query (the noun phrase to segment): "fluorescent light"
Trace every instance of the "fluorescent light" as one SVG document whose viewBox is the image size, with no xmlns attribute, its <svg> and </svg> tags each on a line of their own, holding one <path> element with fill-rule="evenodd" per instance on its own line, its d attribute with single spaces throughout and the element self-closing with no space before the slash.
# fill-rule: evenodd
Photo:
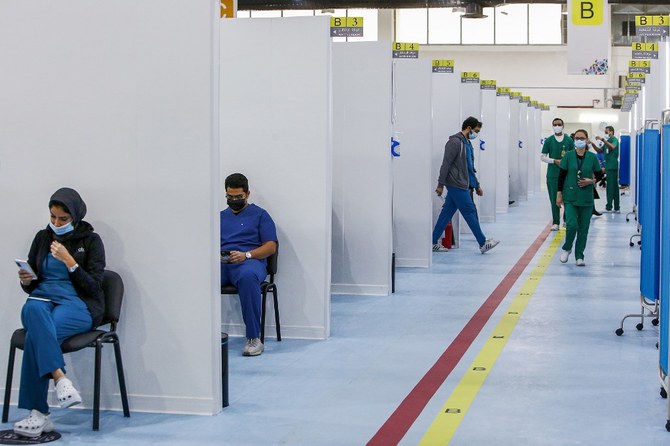
<svg viewBox="0 0 670 446">
<path fill-rule="evenodd" d="M 618 112 L 612 112 L 602 110 L 604 111 L 584 111 L 579 113 L 578 122 L 618 122 Z"/>
</svg>

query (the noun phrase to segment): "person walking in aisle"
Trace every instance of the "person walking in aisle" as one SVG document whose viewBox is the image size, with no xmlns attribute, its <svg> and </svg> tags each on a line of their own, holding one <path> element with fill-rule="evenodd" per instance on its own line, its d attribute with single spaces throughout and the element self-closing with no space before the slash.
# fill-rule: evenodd
<svg viewBox="0 0 670 446">
<path fill-rule="evenodd" d="M 554 134 L 546 138 L 541 153 L 541 160 L 548 164 L 546 176 L 546 182 L 552 213 L 553 224 L 551 228 L 552 231 L 558 231 L 560 222 L 560 209 L 557 205 L 558 180 L 560 171 L 559 164 L 567 152 L 574 149 L 574 142 L 568 135 L 563 134 L 564 126 L 564 121 L 560 118 L 556 118 L 552 121 L 552 125 Z"/>
<path fill-rule="evenodd" d="M 435 192 L 441 197 L 446 185 L 447 191 L 444 204 L 433 231 L 433 252 L 447 251 L 438 242 L 440 236 L 456 211 L 460 211 L 477 240 L 482 254 L 494 248 L 500 241 L 486 238 L 481 229 L 473 199 L 470 194 L 470 188 L 474 188 L 478 196 L 483 196 L 483 191 L 476 177 L 474 170 L 472 140 L 476 139 L 483 123 L 473 117 L 469 117 L 463 122 L 461 131 L 451 136 L 445 146 L 444 154 L 437 185 Z"/>
<path fill-rule="evenodd" d="M 605 131 L 607 139 L 597 136 L 596 139 L 603 142 L 603 147 L 598 150 L 605 153 L 606 196 L 607 197 L 606 208 L 606 212 L 611 212 L 620 213 L 620 197 L 618 176 L 619 166 L 618 157 L 619 159 L 619 141 L 614 135 L 614 130 L 613 126 L 607 126 Z"/>
<path fill-rule="evenodd" d="M 575 252 L 576 266 L 585 266 L 584 255 L 594 202 L 593 189 L 596 182 L 595 176 L 600 170 L 599 162 L 595 154 L 586 150 L 589 143 L 587 130 L 580 129 L 575 132 L 575 150 L 568 152 L 559 165 L 560 170 L 558 180 L 558 188 L 556 204 L 559 208 L 565 204 L 565 215 L 567 232 L 560 259 L 561 263 L 566 263 L 572 251 L 574 241 L 576 236 Z"/>
</svg>

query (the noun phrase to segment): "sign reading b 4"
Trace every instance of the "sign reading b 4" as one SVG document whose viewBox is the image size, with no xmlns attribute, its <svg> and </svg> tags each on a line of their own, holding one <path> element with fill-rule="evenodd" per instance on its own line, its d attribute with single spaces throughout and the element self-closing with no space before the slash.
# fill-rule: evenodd
<svg viewBox="0 0 670 446">
<path fill-rule="evenodd" d="M 599 26 L 603 24 L 604 18 L 606 0 L 572 0 L 571 15 L 573 25 L 590 26 Z"/>
</svg>

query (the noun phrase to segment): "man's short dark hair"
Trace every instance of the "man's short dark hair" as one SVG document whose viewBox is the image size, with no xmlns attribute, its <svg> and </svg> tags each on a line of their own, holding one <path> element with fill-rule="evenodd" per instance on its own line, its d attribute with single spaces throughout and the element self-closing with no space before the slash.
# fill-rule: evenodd
<svg viewBox="0 0 670 446">
<path fill-rule="evenodd" d="M 475 128 L 479 126 L 480 127 L 483 125 L 477 118 L 470 116 L 463 122 L 462 126 L 462 130 L 464 130 L 468 128 L 469 127 L 474 129 Z"/>
<path fill-rule="evenodd" d="M 613 134 L 615 131 L 613 126 L 606 126 L 606 128 L 605 129 L 612 132 Z"/>
<path fill-rule="evenodd" d="M 564 126 L 564 121 L 560 118 L 555 118 L 552 120 L 552 124 L 556 121 L 560 121 L 562 126 Z"/>
<path fill-rule="evenodd" d="M 231 188 L 234 189 L 242 188 L 245 193 L 248 193 L 249 191 L 248 179 L 244 175 L 240 173 L 234 173 L 230 175 L 225 179 L 225 189 Z"/>
</svg>

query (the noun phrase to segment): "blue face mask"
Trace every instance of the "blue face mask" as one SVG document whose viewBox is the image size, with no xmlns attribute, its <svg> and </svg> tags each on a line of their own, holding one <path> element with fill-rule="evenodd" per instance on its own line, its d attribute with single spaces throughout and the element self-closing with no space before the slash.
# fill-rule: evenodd
<svg viewBox="0 0 670 446">
<path fill-rule="evenodd" d="M 478 136 L 478 132 L 475 132 L 471 131 L 468 136 L 469 136 L 469 139 L 472 140 L 476 139 Z"/>
<path fill-rule="evenodd" d="M 586 147 L 586 141 L 584 140 L 575 140 L 574 143 L 576 148 L 581 149 Z"/>
<path fill-rule="evenodd" d="M 49 225 L 52 230 L 56 235 L 61 236 L 66 234 L 74 230 L 74 225 L 73 227 L 72 222 L 70 222 L 65 225 L 58 227 L 57 227 L 51 223 L 49 223 Z"/>
</svg>

